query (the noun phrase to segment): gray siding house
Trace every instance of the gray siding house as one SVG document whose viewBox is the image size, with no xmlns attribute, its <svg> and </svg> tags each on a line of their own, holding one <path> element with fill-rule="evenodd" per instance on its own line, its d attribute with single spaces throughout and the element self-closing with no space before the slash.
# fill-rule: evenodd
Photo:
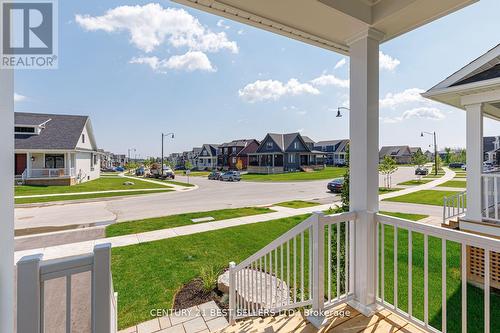
<svg viewBox="0 0 500 333">
<path fill-rule="evenodd" d="M 386 157 L 384 156 L 388 156 L 392 158 L 399 164 L 410 164 L 412 160 L 412 155 L 411 148 L 408 146 L 384 146 L 380 149 L 379 154 L 379 161 L 381 161 Z"/>
<path fill-rule="evenodd" d="M 306 171 L 320 169 L 324 168 L 324 153 L 320 151 L 314 150 L 314 141 L 307 137 L 303 136 L 298 133 L 279 134 L 273 133 L 268 133 L 255 153 L 249 153 L 248 173 L 278 173 L 298 171 Z"/>
<path fill-rule="evenodd" d="M 314 144 L 314 150 L 322 151 L 325 155 L 325 164 L 330 165 L 343 166 L 347 164 L 347 148 L 349 143 L 349 139 L 339 139 L 341 140 L 336 140 L 320 141 Z"/>
</svg>

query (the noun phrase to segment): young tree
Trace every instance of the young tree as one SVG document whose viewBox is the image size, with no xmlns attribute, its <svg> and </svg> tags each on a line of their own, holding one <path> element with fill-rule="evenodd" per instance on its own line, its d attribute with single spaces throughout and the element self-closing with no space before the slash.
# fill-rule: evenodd
<svg viewBox="0 0 500 333">
<path fill-rule="evenodd" d="M 347 166 L 348 166 L 345 173 L 343 177 L 344 181 L 341 194 L 342 210 L 342 211 L 346 212 L 349 211 L 350 207 L 349 196 L 349 188 L 350 176 L 349 167 L 350 163 L 349 158 L 350 154 L 349 153 L 349 143 L 346 148 L 345 161 Z"/>
<path fill-rule="evenodd" d="M 389 156 L 385 156 L 382 162 L 379 166 L 379 172 L 383 175 L 385 176 L 385 184 L 384 184 L 387 189 L 391 188 L 391 175 L 395 172 L 396 172 L 398 168 L 394 159 Z"/>
<path fill-rule="evenodd" d="M 452 156 L 451 149 L 450 147 L 445 147 L 445 152 L 444 161 L 446 165 L 450 163 L 451 157 Z"/>
<path fill-rule="evenodd" d="M 186 160 L 185 163 L 185 165 L 184 165 L 186 169 L 187 170 L 191 170 L 193 167 L 192 163 L 188 160 Z"/>
</svg>

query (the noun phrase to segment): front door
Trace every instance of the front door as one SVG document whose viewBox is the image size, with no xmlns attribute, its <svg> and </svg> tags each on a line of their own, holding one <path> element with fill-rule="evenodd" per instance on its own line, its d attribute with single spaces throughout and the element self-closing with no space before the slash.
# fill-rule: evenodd
<svg viewBox="0 0 500 333">
<path fill-rule="evenodd" d="M 22 175 L 22 174 L 25 170 L 27 166 L 27 154 L 15 154 L 15 175 Z"/>
</svg>

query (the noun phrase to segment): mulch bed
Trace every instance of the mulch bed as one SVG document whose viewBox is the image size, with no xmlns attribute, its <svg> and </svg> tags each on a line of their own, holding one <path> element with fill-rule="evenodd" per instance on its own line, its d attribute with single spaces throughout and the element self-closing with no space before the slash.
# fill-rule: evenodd
<svg viewBox="0 0 500 333">
<path fill-rule="evenodd" d="M 228 309 L 228 304 L 222 302 L 223 293 L 216 288 L 208 292 L 203 289 L 203 284 L 201 279 L 197 278 L 191 281 L 182 287 L 177 293 L 174 298 L 173 307 L 176 310 L 185 309 L 208 302 L 213 300 L 219 307 L 221 309 Z"/>
</svg>

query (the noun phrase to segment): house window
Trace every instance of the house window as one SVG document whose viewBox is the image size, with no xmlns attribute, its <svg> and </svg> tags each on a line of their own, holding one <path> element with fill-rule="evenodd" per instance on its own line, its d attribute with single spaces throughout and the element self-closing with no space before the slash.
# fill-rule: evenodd
<svg viewBox="0 0 500 333">
<path fill-rule="evenodd" d="M 298 142 L 294 142 L 294 149 L 298 149 Z"/>
<path fill-rule="evenodd" d="M 64 168 L 64 155 L 62 154 L 46 154 L 45 157 L 45 168 L 55 169 L 56 168 Z"/>
<path fill-rule="evenodd" d="M 273 143 L 271 142 L 267 142 L 266 147 L 269 149 L 273 148 Z"/>
<path fill-rule="evenodd" d="M 232 157 L 232 163 L 235 164 L 236 164 L 236 157 Z"/>
<path fill-rule="evenodd" d="M 97 155 L 95 154 L 93 154 L 93 164 L 96 165 L 97 163 Z"/>
<path fill-rule="evenodd" d="M 85 143 L 85 134 L 82 134 L 82 143 Z"/>
<path fill-rule="evenodd" d="M 289 163 L 295 163 L 295 156 L 296 155 L 292 154 L 287 155 L 289 156 Z"/>
</svg>

